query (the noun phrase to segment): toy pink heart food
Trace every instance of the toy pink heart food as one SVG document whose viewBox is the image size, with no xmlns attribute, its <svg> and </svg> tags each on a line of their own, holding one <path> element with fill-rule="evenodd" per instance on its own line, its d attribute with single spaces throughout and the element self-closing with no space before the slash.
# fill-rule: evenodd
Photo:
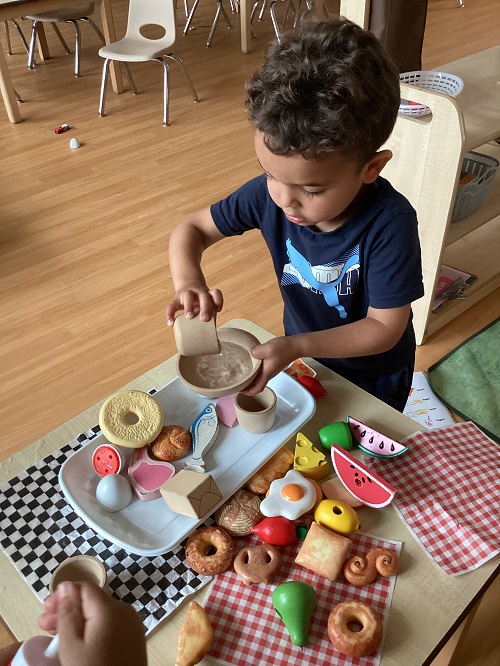
<svg viewBox="0 0 500 666">
<path fill-rule="evenodd" d="M 175 474 L 175 467 L 169 462 L 159 460 L 151 458 L 148 451 L 148 446 L 133 450 L 128 469 L 128 474 L 132 488 L 139 499 L 143 501 L 149 501 L 161 497 L 159 488 Z"/>
<path fill-rule="evenodd" d="M 219 421 L 221 422 L 229 428 L 233 428 L 237 423 L 237 419 L 234 402 L 234 394 L 231 394 L 217 399 L 215 408 Z"/>
</svg>

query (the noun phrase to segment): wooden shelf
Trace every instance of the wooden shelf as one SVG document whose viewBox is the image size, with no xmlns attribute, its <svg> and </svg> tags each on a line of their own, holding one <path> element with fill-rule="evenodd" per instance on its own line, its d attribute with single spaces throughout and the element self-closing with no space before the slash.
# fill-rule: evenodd
<svg viewBox="0 0 500 666">
<path fill-rule="evenodd" d="M 500 264 L 496 250 L 500 245 L 500 215 L 446 248 L 443 257 L 443 264 L 468 272 L 477 276 L 477 280 L 467 289 L 465 298 L 444 304 L 437 313 L 431 313 L 428 323 L 428 334 L 431 334 L 446 324 L 500 286 Z"/>
<path fill-rule="evenodd" d="M 459 222 L 450 222 L 465 153 L 474 150 L 500 158 L 500 147 L 493 140 L 500 136 L 500 47 L 495 47 L 466 58 L 444 65 L 436 70 L 457 75 L 464 81 L 464 91 L 456 98 L 401 83 L 401 97 L 428 106 L 432 114 L 419 117 L 399 115 L 393 133 L 384 147 L 392 150 L 393 156 L 382 173 L 414 206 L 418 217 L 424 287 L 424 296 L 412 305 L 417 344 L 422 344 L 427 336 L 440 328 L 499 286 L 500 278 L 496 253 L 500 240 L 500 176 L 496 174 L 488 196 L 476 211 Z M 444 305 L 438 313 L 432 313 L 437 277 L 442 263 L 478 275 L 478 280 L 467 291 L 467 298 Z"/>
<path fill-rule="evenodd" d="M 500 102 L 500 45 L 440 67 L 438 70 L 459 76 L 464 82 L 464 91 L 456 98 L 464 119 L 465 132 L 464 153 L 474 149 L 478 146 L 500 136 L 500 120 L 499 116 Z"/>
</svg>

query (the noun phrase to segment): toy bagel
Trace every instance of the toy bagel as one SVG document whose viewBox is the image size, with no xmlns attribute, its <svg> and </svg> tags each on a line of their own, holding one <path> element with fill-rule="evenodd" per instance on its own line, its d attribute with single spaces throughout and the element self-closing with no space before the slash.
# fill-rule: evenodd
<svg viewBox="0 0 500 666">
<path fill-rule="evenodd" d="M 199 528 L 189 538 L 185 547 L 185 555 L 190 568 L 200 575 L 216 575 L 227 570 L 232 563 L 234 551 L 234 543 L 230 535 L 222 529 L 214 526 Z"/>
<path fill-rule="evenodd" d="M 145 446 L 156 438 L 162 429 L 163 421 L 163 413 L 159 404 L 146 392 L 135 390 L 125 390 L 110 396 L 102 405 L 99 415 L 99 423 L 102 433 L 111 444 L 131 448 L 139 448 Z"/>
<path fill-rule="evenodd" d="M 331 610 L 328 620 L 328 635 L 335 648 L 345 655 L 356 657 L 368 656 L 377 650 L 382 640 L 382 620 L 373 608 L 364 602 L 352 600 L 348 600 L 340 603 Z M 362 626 L 361 631 L 353 631 L 350 627 L 351 622 Z"/>
</svg>

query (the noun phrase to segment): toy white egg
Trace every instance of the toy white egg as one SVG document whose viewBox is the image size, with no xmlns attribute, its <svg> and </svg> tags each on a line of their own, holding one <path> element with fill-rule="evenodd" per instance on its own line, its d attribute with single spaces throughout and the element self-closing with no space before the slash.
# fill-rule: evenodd
<svg viewBox="0 0 500 666">
<path fill-rule="evenodd" d="M 101 508 L 109 512 L 114 512 L 119 511 L 126 507 L 132 500 L 132 489 L 127 479 L 119 474 L 110 474 L 100 479 L 96 489 L 96 499 Z"/>
<path fill-rule="evenodd" d="M 261 513 L 267 517 L 281 516 L 291 520 L 295 520 L 305 513 L 312 509 L 316 501 L 316 491 L 314 485 L 299 472 L 292 469 L 283 478 L 273 481 L 270 487 L 268 496 L 261 502 L 260 509 Z"/>
</svg>

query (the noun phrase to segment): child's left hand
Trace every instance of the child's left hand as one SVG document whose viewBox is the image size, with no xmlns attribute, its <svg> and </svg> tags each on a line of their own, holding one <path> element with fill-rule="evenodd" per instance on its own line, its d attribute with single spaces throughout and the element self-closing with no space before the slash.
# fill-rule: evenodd
<svg viewBox="0 0 500 666">
<path fill-rule="evenodd" d="M 293 336 L 287 337 L 282 337 L 274 338 L 263 344 L 258 345 L 252 348 L 251 353 L 254 358 L 262 360 L 261 368 L 253 382 L 241 392 L 247 395 L 254 395 L 262 391 L 270 380 L 291 363 L 298 357 L 297 351 L 295 347 Z"/>
</svg>

